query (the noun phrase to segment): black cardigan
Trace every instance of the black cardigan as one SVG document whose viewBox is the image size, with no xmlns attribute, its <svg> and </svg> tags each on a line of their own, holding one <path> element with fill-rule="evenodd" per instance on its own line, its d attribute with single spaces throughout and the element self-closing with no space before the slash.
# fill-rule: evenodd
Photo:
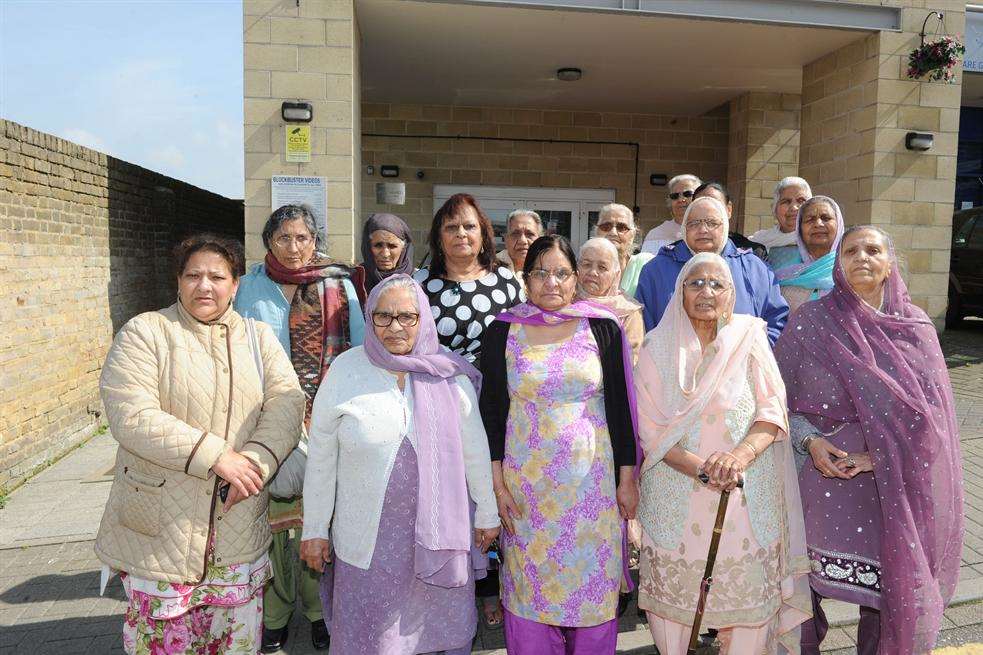
<svg viewBox="0 0 983 655">
<path fill-rule="evenodd" d="M 613 320 L 601 318 L 589 318 L 588 322 L 599 350 L 602 370 L 605 414 L 611 440 L 616 477 L 620 466 L 632 466 L 636 464 L 635 434 L 631 419 L 623 358 L 623 345 L 620 325 Z M 510 323 L 496 320 L 485 329 L 482 338 L 481 370 L 483 376 L 479 407 L 489 443 L 492 461 L 500 461 L 504 458 L 506 426 L 510 407 L 510 399 L 508 391 L 505 349 Z"/>
</svg>

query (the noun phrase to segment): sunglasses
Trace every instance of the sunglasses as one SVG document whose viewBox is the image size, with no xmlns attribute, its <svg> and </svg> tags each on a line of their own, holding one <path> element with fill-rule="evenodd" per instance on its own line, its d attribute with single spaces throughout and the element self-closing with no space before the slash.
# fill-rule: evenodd
<svg viewBox="0 0 983 655">
<path fill-rule="evenodd" d="M 726 283 L 712 278 L 708 279 L 699 278 L 697 279 L 689 280 L 683 283 L 683 287 L 695 291 L 699 291 L 707 287 L 714 294 L 722 292 L 730 288 Z"/>
<path fill-rule="evenodd" d="M 598 231 L 603 232 L 609 232 L 613 230 L 619 233 L 626 233 L 632 230 L 632 226 L 625 223 L 611 222 L 596 225 Z"/>
<path fill-rule="evenodd" d="M 671 200 L 677 200 L 681 197 L 690 198 L 694 195 L 694 190 L 686 190 L 681 192 L 673 192 L 668 195 Z"/>
</svg>

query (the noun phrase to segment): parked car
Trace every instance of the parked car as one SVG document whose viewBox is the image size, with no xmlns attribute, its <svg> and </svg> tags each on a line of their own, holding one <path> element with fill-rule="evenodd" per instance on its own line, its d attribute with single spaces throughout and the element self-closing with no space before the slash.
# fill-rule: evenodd
<svg viewBox="0 0 983 655">
<path fill-rule="evenodd" d="M 951 250 L 948 298 L 948 307 L 945 319 L 946 328 L 955 327 L 967 316 L 983 316 L 983 207 L 956 212 L 953 217 L 953 236 Z"/>
</svg>

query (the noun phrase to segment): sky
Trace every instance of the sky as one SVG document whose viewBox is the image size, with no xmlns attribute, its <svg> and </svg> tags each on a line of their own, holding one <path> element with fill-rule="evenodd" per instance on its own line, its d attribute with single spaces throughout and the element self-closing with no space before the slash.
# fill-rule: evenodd
<svg viewBox="0 0 983 655">
<path fill-rule="evenodd" d="M 240 0 L 0 0 L 0 117 L 49 133 L 231 198 L 243 198 L 243 77 L 242 12 Z"/>
</svg>

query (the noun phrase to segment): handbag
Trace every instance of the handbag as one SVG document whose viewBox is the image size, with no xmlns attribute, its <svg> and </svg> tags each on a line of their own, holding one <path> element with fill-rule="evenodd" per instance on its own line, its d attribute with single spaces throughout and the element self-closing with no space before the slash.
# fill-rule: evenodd
<svg viewBox="0 0 983 655">
<path fill-rule="evenodd" d="M 299 443 L 282 463 L 266 487 L 270 495 L 279 500 L 289 499 L 301 495 L 303 490 L 304 474 L 307 461 L 307 438 L 306 429 L 302 429 L 302 434 Z M 250 349 L 259 375 L 261 386 L 265 385 L 264 371 L 255 323 L 255 319 L 249 318 L 246 322 Z"/>
</svg>

